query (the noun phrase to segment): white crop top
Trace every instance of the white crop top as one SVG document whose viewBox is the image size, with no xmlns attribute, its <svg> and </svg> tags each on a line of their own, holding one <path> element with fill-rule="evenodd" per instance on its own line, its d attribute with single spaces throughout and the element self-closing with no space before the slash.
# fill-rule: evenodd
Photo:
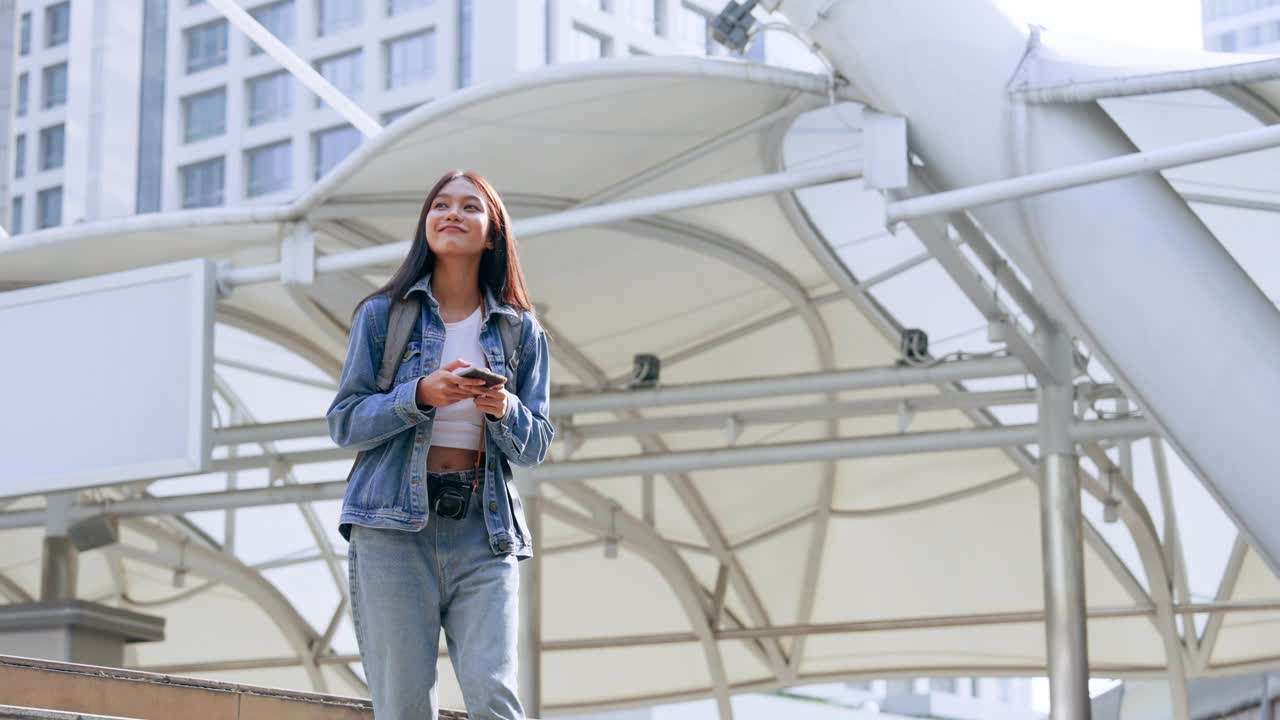
<svg viewBox="0 0 1280 720">
<path fill-rule="evenodd" d="M 483 414 L 471 398 L 436 409 L 430 445 L 475 450 L 480 449 Z M 467 319 L 452 323 L 445 322 L 445 338 L 441 356 L 441 366 L 461 358 L 473 366 L 487 368 L 487 361 L 480 342 L 481 316 L 481 307 L 477 308 Z"/>
</svg>

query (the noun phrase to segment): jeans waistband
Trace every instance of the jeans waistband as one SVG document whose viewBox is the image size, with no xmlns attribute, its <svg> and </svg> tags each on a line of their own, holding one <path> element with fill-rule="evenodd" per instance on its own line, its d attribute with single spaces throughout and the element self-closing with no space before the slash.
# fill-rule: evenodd
<svg viewBox="0 0 1280 720">
<path fill-rule="evenodd" d="M 442 472 L 428 471 L 427 476 L 428 481 L 435 483 L 444 482 L 464 482 L 471 481 L 480 472 L 476 469 L 465 469 L 467 470 L 446 471 Z"/>
</svg>

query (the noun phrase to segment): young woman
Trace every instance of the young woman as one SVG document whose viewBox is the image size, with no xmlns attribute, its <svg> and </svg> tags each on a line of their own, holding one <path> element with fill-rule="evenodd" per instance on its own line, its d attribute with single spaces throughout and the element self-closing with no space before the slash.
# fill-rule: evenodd
<svg viewBox="0 0 1280 720">
<path fill-rule="evenodd" d="M 471 718 L 524 718 L 517 692 L 518 561 L 533 554 L 522 505 L 511 478 L 511 465 L 530 466 L 543 462 L 554 432 L 549 419 L 548 339 L 533 314 L 505 207 L 489 183 L 475 173 L 454 171 L 443 176 L 427 195 L 408 256 L 389 282 L 357 306 L 336 398 L 327 413 L 330 435 L 339 446 L 361 450 L 350 478 L 340 518 L 340 532 L 348 539 L 351 605 L 359 647 L 378 720 L 418 720 L 437 717 L 436 670 L 441 627 Z M 390 303 L 418 294 L 422 307 L 390 388 L 380 393 L 376 380 L 387 338 Z M 453 372 L 469 366 L 488 369 L 507 380 L 492 387 Z"/>
</svg>

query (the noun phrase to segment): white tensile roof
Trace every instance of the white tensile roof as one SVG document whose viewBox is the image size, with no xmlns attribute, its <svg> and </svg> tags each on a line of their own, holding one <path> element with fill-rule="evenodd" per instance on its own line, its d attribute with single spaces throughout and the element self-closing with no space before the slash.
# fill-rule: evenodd
<svg viewBox="0 0 1280 720">
<path fill-rule="evenodd" d="M 984 448 L 603 479 L 546 483 L 543 523 L 543 701 L 546 712 L 650 703 L 711 695 L 714 674 L 697 632 L 727 575 L 716 630 L 821 625 L 814 635 L 715 639 L 729 686 L 745 691 L 852 677 L 1042 674 L 1045 663 L 1038 491 L 1023 450 Z M 28 234 L 0 243 L 0 287 L 19 287 L 205 256 L 244 267 L 276 262 L 286 223 L 309 217 L 323 256 L 410 238 L 424 192 L 453 166 L 478 169 L 498 187 L 518 222 L 588 202 L 607 202 L 861 158 L 857 104 L 828 106 L 826 78 L 733 62 L 686 58 L 638 58 L 554 67 L 452 95 L 401 117 L 290 206 L 211 209 L 88 223 Z M 894 365 L 902 326 L 928 329 L 936 354 L 990 352 L 984 322 L 934 260 L 904 263 L 924 250 L 908 230 L 884 231 L 882 196 L 852 181 L 528 238 L 519 250 L 540 317 L 552 333 L 553 375 L 558 395 L 623 384 L 636 352 L 661 355 L 663 385 Z M 166 617 L 166 640 L 130 648 L 130 665 L 270 685 L 362 695 L 350 622 L 343 615 L 317 665 L 298 659 L 327 628 L 346 578 L 345 545 L 335 533 L 339 500 L 236 510 L 234 547 L 224 553 L 224 512 L 125 520 L 120 545 L 82 555 L 79 596 Z M 310 288 L 290 290 L 276 281 L 240 287 L 219 304 L 217 342 L 220 423 L 258 423 L 321 417 L 330 402 L 354 302 L 387 279 L 390 267 L 318 276 Z M 1087 606 L 1094 609 L 1149 608 L 1152 583 L 1170 582 L 1141 561 L 1142 551 L 1170 538 L 1169 508 L 1178 523 L 1186 571 L 1164 550 L 1178 602 L 1280 600 L 1280 583 L 1170 451 L 1172 498 L 1162 499 L 1150 440 L 1134 442 L 1134 485 L 1150 524 L 1105 524 L 1097 497 L 1086 497 Z M 1280 298 L 1280 270 L 1268 258 L 1280 219 L 1280 178 L 1272 151 L 1167 172 L 1178 188 L 1198 196 L 1194 207 L 1270 296 Z M 983 413 L 927 409 L 855 417 L 744 424 L 735 447 L 1035 422 L 1031 394 L 1022 403 Z M 1214 94 L 1193 91 L 1104 101 L 1107 108 L 1144 149 L 1255 126 L 1257 120 Z M 1202 674 L 1280 663 L 1280 611 L 1231 614 L 1224 622 L 1195 622 L 1214 642 L 1189 643 L 1187 671 Z M 1152 614 L 1114 614 L 1089 621 L 1090 662 L 1094 676 L 1160 675 L 1167 665 L 1161 625 Z M 584 439 L 571 461 L 726 446 L 726 429 Z M 567 461 L 566 428 L 623 419 L 717 413 L 831 402 L 814 395 L 563 418 L 552 462 Z M 12 602 L 39 593 L 41 529 L 3 529 L 5 593 Z M 837 393 L 838 400 L 940 396 L 967 390 L 1027 390 L 1032 380 L 1018 376 L 945 388 L 930 384 Z M 226 473 L 159 481 L 146 490 L 163 496 L 227 488 Z M 341 480 L 350 462 L 296 465 L 284 483 Z M 331 447 L 327 438 L 279 441 L 267 453 Z M 239 488 L 266 486 L 267 469 L 239 471 Z M 309 385 L 245 370 L 246 363 L 309 378 Z M 185 588 L 173 588 L 172 567 L 191 568 Z M 622 538 L 615 557 L 607 557 L 603 534 Z M 7 512 L 39 508 L 42 498 L 9 504 Z M 460 704 L 450 678 L 441 700 Z M 1020 622 L 991 622 L 1005 613 L 1025 613 Z"/>
</svg>

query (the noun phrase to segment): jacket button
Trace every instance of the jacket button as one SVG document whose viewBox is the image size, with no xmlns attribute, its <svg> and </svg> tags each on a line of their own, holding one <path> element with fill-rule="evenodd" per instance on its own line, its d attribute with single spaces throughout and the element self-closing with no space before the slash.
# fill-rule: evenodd
<svg viewBox="0 0 1280 720">
<path fill-rule="evenodd" d="M 499 550 L 504 551 L 509 549 L 510 545 L 508 541 L 501 541 L 498 545 Z"/>
<path fill-rule="evenodd" d="M 495 513 L 498 509 L 497 503 L 495 502 L 490 502 L 489 506 L 489 510 Z"/>
</svg>

